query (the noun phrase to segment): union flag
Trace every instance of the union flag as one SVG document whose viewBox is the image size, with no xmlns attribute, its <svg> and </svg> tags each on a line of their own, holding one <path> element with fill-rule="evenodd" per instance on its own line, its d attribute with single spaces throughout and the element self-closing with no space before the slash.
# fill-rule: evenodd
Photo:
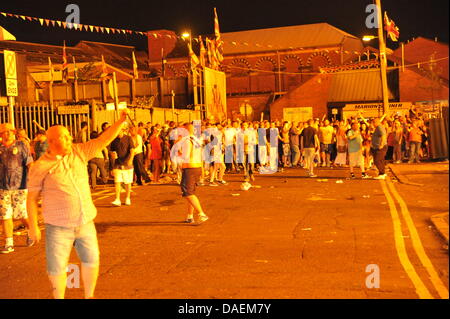
<svg viewBox="0 0 450 319">
<path fill-rule="evenodd" d="M 203 67 L 207 66 L 206 65 L 206 50 L 204 46 L 203 41 L 201 36 L 199 36 L 200 48 L 200 53 L 199 57 L 200 65 Z"/>
<path fill-rule="evenodd" d="M 188 43 L 189 54 L 190 58 L 191 69 L 193 69 L 194 70 L 200 63 L 199 59 L 193 51 L 190 43 Z"/>
<path fill-rule="evenodd" d="M 397 42 L 399 37 L 399 28 L 396 26 L 394 21 L 389 19 L 387 15 L 387 12 L 385 12 L 384 15 L 384 22 L 385 26 L 384 28 L 387 32 L 388 36 L 390 37 L 392 41 Z"/>
<path fill-rule="evenodd" d="M 219 22 L 216 8 L 214 8 L 214 24 L 215 40 L 216 56 L 219 63 L 223 61 L 223 42 L 221 39 L 220 31 L 219 26 Z"/>
</svg>

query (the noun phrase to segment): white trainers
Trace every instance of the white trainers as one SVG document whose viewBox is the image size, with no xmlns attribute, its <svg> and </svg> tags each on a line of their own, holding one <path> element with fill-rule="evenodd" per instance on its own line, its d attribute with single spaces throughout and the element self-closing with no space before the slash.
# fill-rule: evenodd
<svg viewBox="0 0 450 319">
<path fill-rule="evenodd" d="M 8 254 L 9 253 L 14 252 L 14 247 L 12 246 L 5 246 L 4 248 L 0 250 L 0 253 L 4 254 Z"/>
<path fill-rule="evenodd" d="M 385 180 L 387 175 L 386 174 L 383 174 L 379 175 L 373 178 L 376 180 Z"/>
<path fill-rule="evenodd" d="M 120 199 L 116 199 L 116 200 L 112 202 L 112 205 L 118 207 L 122 206 L 121 205 L 121 203 Z"/>
<path fill-rule="evenodd" d="M 126 198 L 125 203 L 125 205 L 130 206 L 131 205 L 131 201 L 130 198 Z"/>
<path fill-rule="evenodd" d="M 199 215 L 198 218 L 198 224 L 201 224 L 205 222 L 209 219 L 208 216 L 204 215 Z"/>
</svg>

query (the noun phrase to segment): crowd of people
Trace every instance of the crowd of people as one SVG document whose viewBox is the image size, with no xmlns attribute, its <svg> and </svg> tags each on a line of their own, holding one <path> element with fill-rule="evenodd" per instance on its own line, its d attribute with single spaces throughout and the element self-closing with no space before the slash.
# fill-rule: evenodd
<svg viewBox="0 0 450 319">
<path fill-rule="evenodd" d="M 360 114 L 347 120 L 335 121 L 315 119 L 304 122 L 254 121 L 227 120 L 222 122 L 196 121 L 196 135 L 201 144 L 203 156 L 202 174 L 198 185 L 218 186 L 226 183 L 224 176 L 229 173 L 243 173 L 243 179 L 248 182 L 255 180 L 255 172 L 266 173 L 273 173 L 287 168 L 300 167 L 306 168 L 310 177 L 315 177 L 314 168 L 319 167 L 335 168 L 349 167 L 349 176 L 355 179 L 354 168 L 359 167 L 364 178 L 368 178 L 367 170 L 377 167 L 383 178 L 384 168 L 380 169 L 381 162 L 404 163 L 418 163 L 429 156 L 428 129 L 426 121 L 420 116 L 396 116 L 367 120 Z M 160 184 L 162 176 L 170 176 L 163 181 L 181 181 L 181 172 L 174 147 L 186 133 L 183 129 L 185 123 L 178 125 L 172 121 L 165 124 L 139 123 L 137 127 L 131 127 L 123 132 L 129 144 L 135 145 L 133 165 L 128 165 L 134 169 L 133 183 L 139 185 L 148 184 Z M 112 169 L 113 153 L 118 148 L 114 146 L 104 151 L 105 165 Z M 92 183 L 95 188 L 96 171 L 93 170 Z M 107 175 L 102 173 L 101 178 Z"/>
<path fill-rule="evenodd" d="M 28 232 L 26 246 L 32 246 L 41 239 L 37 219 L 38 206 L 41 200 L 46 231 L 47 267 L 55 298 L 64 297 L 67 258 L 73 244 L 82 260 L 86 298 L 93 297 L 98 272 L 99 252 L 93 220 L 96 213 L 89 188 L 96 189 L 99 177 L 105 185 L 112 176 L 115 186 L 115 199 L 111 205 L 122 206 L 121 193 L 125 191 L 125 205 L 131 205 L 132 184 L 158 184 L 167 181 L 180 183 L 182 196 L 188 203 L 186 223 L 194 223 L 195 218 L 199 224 L 209 219 L 195 193 L 196 186 L 206 185 L 213 186 L 226 185 L 225 174 L 243 173 L 244 184 L 255 180 L 255 173 L 271 174 L 290 168 L 303 167 L 311 178 L 317 177 L 313 170 L 318 167 L 349 167 L 349 178 L 355 178 L 354 167 L 359 167 L 363 178 L 370 178 L 366 171 L 374 166 L 379 172 L 375 179 L 385 179 L 385 161 L 416 163 L 429 155 L 427 122 L 419 116 L 399 116 L 376 118 L 368 121 L 360 114 L 356 117 L 340 121 L 312 119 L 305 122 L 252 121 L 198 121 L 176 125 L 175 121 L 162 124 L 140 123 L 136 126 L 126 121 L 128 115 L 124 112 L 116 124 L 102 123 L 100 132 L 89 132 L 87 122 L 83 124 L 74 141 L 66 127 L 56 125 L 45 131 L 39 130 L 32 141 L 24 129 L 16 129 L 9 123 L 0 123 L 0 219 L 3 223 L 4 246 L 0 253 L 14 252 L 13 219 L 21 219 Z"/>
</svg>

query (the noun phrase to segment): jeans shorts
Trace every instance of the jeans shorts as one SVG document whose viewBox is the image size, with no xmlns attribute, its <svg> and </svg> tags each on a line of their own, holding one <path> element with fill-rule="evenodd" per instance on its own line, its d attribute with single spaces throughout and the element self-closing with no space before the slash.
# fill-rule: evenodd
<svg viewBox="0 0 450 319">
<path fill-rule="evenodd" d="M 0 190 L 0 220 L 19 219 L 28 219 L 26 204 L 27 197 L 28 191 L 25 189 L 18 190 Z"/>
<path fill-rule="evenodd" d="M 46 248 L 47 270 L 48 275 L 55 276 L 66 274 L 69 260 L 72 248 L 74 245 L 83 266 L 93 268 L 99 266 L 99 250 L 95 226 L 93 221 L 78 227 L 73 227 L 69 228 L 45 224 L 46 230 Z"/>
<path fill-rule="evenodd" d="M 332 146 L 334 145 L 330 144 L 326 144 L 320 143 L 320 152 L 328 154 L 331 154 L 332 152 Z"/>
</svg>

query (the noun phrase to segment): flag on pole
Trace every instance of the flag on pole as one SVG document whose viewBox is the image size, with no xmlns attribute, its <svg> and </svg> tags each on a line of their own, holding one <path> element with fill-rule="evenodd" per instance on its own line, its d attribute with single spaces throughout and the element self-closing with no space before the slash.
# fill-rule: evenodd
<svg viewBox="0 0 450 319">
<path fill-rule="evenodd" d="M 134 51 L 132 52 L 133 68 L 133 73 L 134 79 L 138 79 L 138 67 L 135 56 Z"/>
<path fill-rule="evenodd" d="M 219 63 L 216 54 L 215 41 L 213 41 L 208 38 L 206 38 L 207 50 L 208 53 L 209 67 L 216 70 L 218 69 Z"/>
<path fill-rule="evenodd" d="M 54 72 L 52 64 L 51 59 L 52 58 L 48 57 L 49 69 L 49 74 L 50 82 L 53 83 L 54 79 Z"/>
<path fill-rule="evenodd" d="M 166 61 L 164 55 L 164 48 L 161 48 L 161 63 L 162 61 L 161 70 L 161 77 L 165 77 L 165 67 Z"/>
<path fill-rule="evenodd" d="M 76 65 L 75 58 L 76 57 L 72 56 L 74 69 L 74 81 L 76 82 L 78 79 L 78 70 Z"/>
<path fill-rule="evenodd" d="M 104 58 L 103 54 L 102 57 L 102 71 L 101 78 L 103 78 L 107 77 L 108 73 L 106 64 Z"/>
<path fill-rule="evenodd" d="M 387 15 L 387 13 L 385 10 L 384 17 L 384 21 L 385 25 L 384 29 L 386 30 L 388 35 L 391 39 L 392 41 L 397 42 L 399 37 L 399 28 L 396 26 L 394 21 L 389 19 Z"/>
<path fill-rule="evenodd" d="M 204 46 L 203 41 L 201 37 L 202 36 L 199 36 L 200 48 L 200 53 L 199 57 L 200 65 L 203 67 L 207 66 L 206 65 L 206 50 Z"/>
<path fill-rule="evenodd" d="M 221 39 L 220 31 L 219 26 L 219 22 L 216 8 L 214 8 L 214 22 L 215 42 L 215 46 L 216 56 L 217 60 L 219 63 L 223 61 L 223 42 Z"/>
<path fill-rule="evenodd" d="M 191 69 L 193 69 L 194 70 L 200 63 L 199 59 L 193 51 L 190 43 L 188 43 L 189 54 L 190 60 Z"/>
<path fill-rule="evenodd" d="M 62 74 L 62 81 L 63 83 L 67 83 L 68 75 L 68 65 L 66 51 L 66 47 L 65 42 L 64 40 L 63 51 L 63 57 Z"/>
</svg>

